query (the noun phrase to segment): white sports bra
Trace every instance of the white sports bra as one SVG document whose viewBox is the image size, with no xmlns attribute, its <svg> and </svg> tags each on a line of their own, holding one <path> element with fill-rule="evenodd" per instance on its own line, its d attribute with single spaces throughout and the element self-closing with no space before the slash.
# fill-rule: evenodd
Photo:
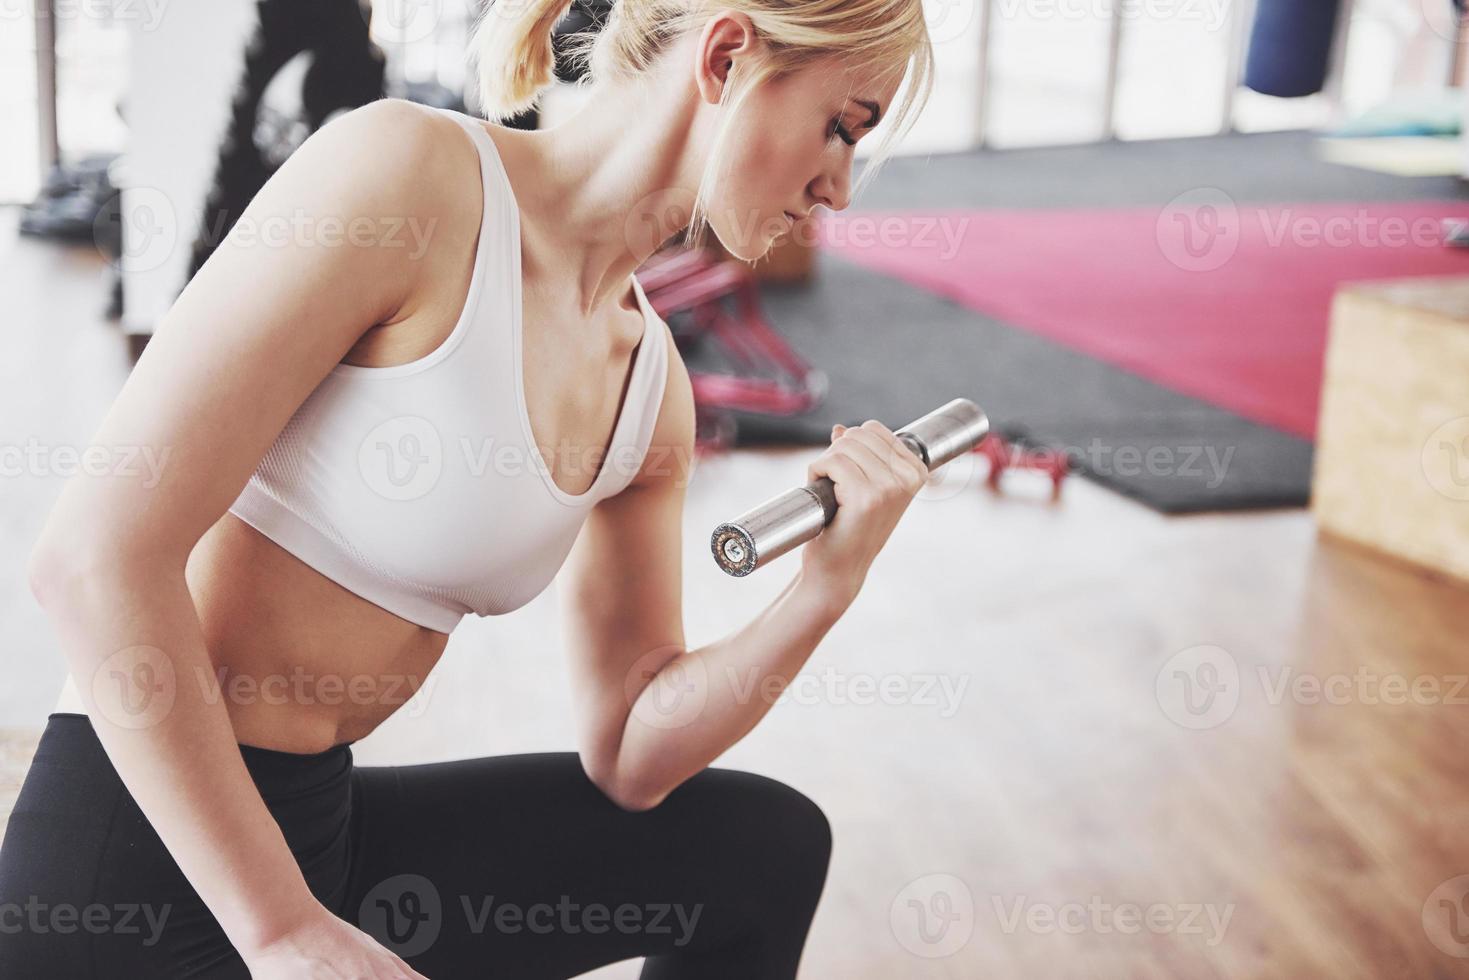
<svg viewBox="0 0 1469 980">
<path fill-rule="evenodd" d="M 411 622 L 448 634 L 467 612 L 483 616 L 513 611 L 539 594 L 558 572 L 593 504 L 625 489 L 642 464 L 661 405 L 668 363 L 667 332 L 634 276 L 632 285 L 647 322 L 632 362 L 628 389 L 605 456 L 594 446 L 584 456 L 598 475 L 584 494 L 566 494 L 552 479 L 533 437 L 523 387 L 520 221 L 514 194 L 494 142 L 481 126 L 463 113 L 439 109 L 462 124 L 475 142 L 482 166 L 483 214 L 467 301 L 450 335 L 439 347 L 415 361 L 385 368 L 338 364 L 295 412 L 228 510 L 321 573 L 353 592 Z"/>
</svg>

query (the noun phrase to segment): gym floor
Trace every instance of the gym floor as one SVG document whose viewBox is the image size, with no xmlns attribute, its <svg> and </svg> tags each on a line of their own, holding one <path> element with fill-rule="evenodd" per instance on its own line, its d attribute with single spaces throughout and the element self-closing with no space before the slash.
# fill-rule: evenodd
<svg viewBox="0 0 1469 980">
<path fill-rule="evenodd" d="M 921 494 L 872 570 L 860 600 L 822 642 L 797 684 L 754 731 L 716 763 L 788 780 L 822 804 L 836 831 L 832 868 L 803 962 L 803 975 L 861 980 L 900 977 L 1356 978 L 1469 976 L 1469 960 L 1450 958 L 1425 937 L 1425 908 L 1464 895 L 1448 883 L 1469 870 L 1469 717 L 1462 652 L 1469 616 L 1462 589 L 1318 536 L 1306 510 L 1167 518 L 1082 480 L 1070 480 L 1058 505 L 1020 475 L 997 497 L 972 467 Z M 18 238 L 15 209 L 0 209 L 0 295 L 7 297 L 7 355 L 0 363 L 0 444 L 83 447 L 129 370 L 128 341 L 102 315 L 110 276 L 96 251 Z M 359 763 L 376 764 L 572 747 L 554 586 L 511 616 L 466 620 L 420 698 L 356 748 Z M 0 711 L 11 752 L 0 752 L 0 815 L 8 811 L 27 738 L 41 727 L 64 671 L 48 626 L 24 585 L 24 559 L 61 482 L 54 474 L 7 469 L 0 484 L 0 598 L 6 666 Z M 801 478 L 810 450 L 758 450 L 702 459 L 688 492 L 684 549 L 687 640 L 699 646 L 743 625 L 783 588 L 791 565 L 735 581 L 716 570 L 706 551 L 710 527 Z M 1238 670 L 1237 694 L 1199 712 L 1217 670 Z M 1180 671 L 1204 684 L 1186 712 L 1163 683 Z M 1392 679 L 1435 682 L 1437 695 L 1390 698 Z M 636 961 L 590 973 L 605 980 L 636 977 Z"/>
</svg>

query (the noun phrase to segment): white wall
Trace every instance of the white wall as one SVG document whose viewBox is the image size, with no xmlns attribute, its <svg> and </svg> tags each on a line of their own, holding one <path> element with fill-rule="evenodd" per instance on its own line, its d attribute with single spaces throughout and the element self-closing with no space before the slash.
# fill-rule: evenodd
<svg viewBox="0 0 1469 980">
<path fill-rule="evenodd" d="M 132 29 L 126 109 L 130 131 L 125 165 L 115 177 L 122 185 L 124 253 L 122 264 L 124 298 L 122 324 L 127 333 L 149 333 L 170 307 L 184 283 L 192 244 L 217 161 L 218 147 L 241 70 L 245 44 L 255 25 L 254 0 L 209 0 L 205 2 L 169 4 L 154 24 L 135 23 Z"/>
</svg>

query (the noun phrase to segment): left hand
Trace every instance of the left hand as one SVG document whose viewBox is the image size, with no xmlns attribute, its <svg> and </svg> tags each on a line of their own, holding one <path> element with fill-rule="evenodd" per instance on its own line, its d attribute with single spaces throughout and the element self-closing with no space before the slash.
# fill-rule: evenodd
<svg viewBox="0 0 1469 980">
<path fill-rule="evenodd" d="M 808 466 L 807 479 L 813 481 L 824 476 L 833 480 L 838 506 L 837 514 L 821 533 L 802 547 L 802 575 L 833 594 L 855 599 L 870 566 L 915 495 L 928 483 L 929 471 L 922 461 L 885 426 L 876 420 L 868 420 L 859 427 L 834 426 L 830 448 Z"/>
</svg>

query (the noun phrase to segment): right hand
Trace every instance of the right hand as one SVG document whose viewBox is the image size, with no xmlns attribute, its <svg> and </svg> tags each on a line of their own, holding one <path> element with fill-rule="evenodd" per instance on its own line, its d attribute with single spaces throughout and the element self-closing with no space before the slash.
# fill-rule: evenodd
<svg viewBox="0 0 1469 980">
<path fill-rule="evenodd" d="M 871 565 L 915 495 L 926 485 L 930 473 L 914 452 L 878 420 L 868 420 L 859 427 L 833 426 L 830 447 L 807 467 L 807 482 L 826 477 L 833 481 L 838 512 L 820 535 L 805 544 L 802 550 L 802 576 L 840 596 L 855 597 Z"/>
<path fill-rule="evenodd" d="M 322 905 L 319 912 L 281 937 L 244 958 L 253 980 L 428 980 L 371 936 L 333 914 Z"/>
</svg>

